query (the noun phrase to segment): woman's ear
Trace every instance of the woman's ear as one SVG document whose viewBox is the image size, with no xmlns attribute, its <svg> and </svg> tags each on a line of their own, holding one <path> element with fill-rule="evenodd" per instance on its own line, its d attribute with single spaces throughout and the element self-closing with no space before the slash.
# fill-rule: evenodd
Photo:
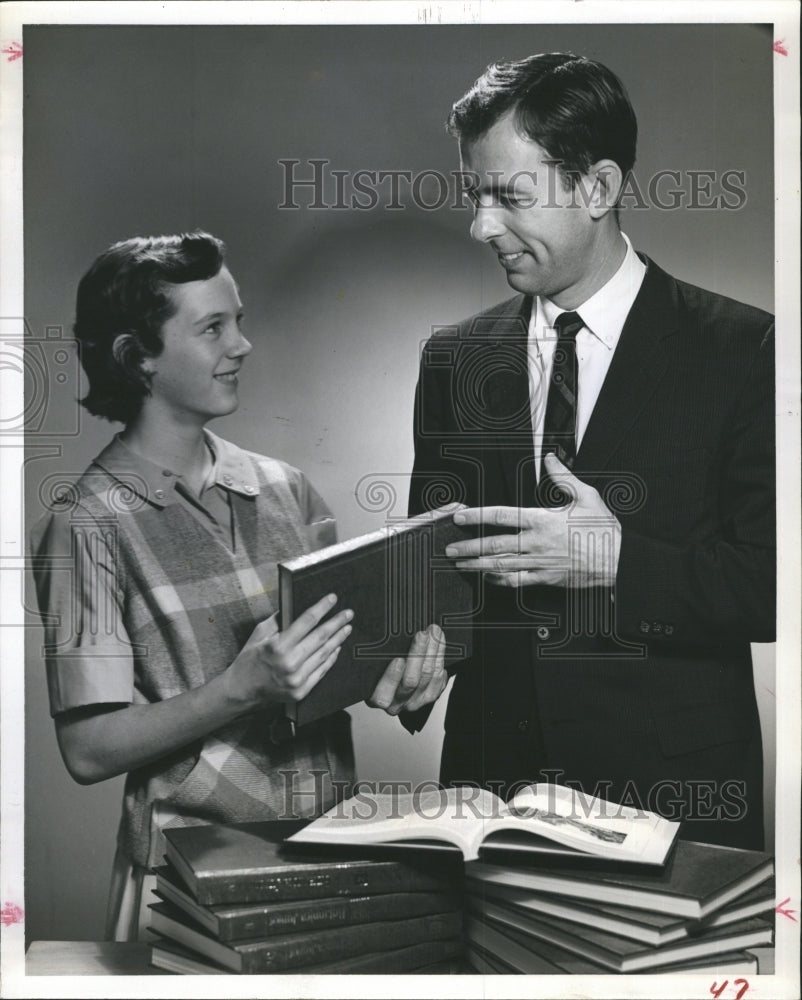
<svg viewBox="0 0 802 1000">
<path fill-rule="evenodd" d="M 143 354 L 142 349 L 131 333 L 117 335 L 112 346 L 112 353 L 115 360 L 120 367 L 130 372 L 136 370 L 148 375 L 153 374 L 155 367 L 153 358 Z"/>
</svg>

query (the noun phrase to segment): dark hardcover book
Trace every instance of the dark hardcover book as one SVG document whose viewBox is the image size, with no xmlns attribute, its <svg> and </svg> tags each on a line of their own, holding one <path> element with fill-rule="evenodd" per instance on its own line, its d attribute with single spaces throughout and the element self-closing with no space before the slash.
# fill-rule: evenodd
<svg viewBox="0 0 802 1000">
<path fill-rule="evenodd" d="M 467 946 L 469 950 L 469 961 L 474 954 L 484 966 L 488 964 L 493 974 L 513 972 L 523 974 L 562 974 L 563 970 L 549 959 L 539 955 L 526 945 L 520 943 L 483 919 L 479 915 L 469 912 L 465 914 L 464 931 Z"/>
<path fill-rule="evenodd" d="M 774 872 L 774 857 L 763 852 L 678 840 L 663 869 L 628 872 L 623 864 L 605 867 L 600 864 L 592 872 L 571 866 L 515 867 L 473 862 L 466 864 L 466 876 L 484 885 L 503 885 L 583 899 L 596 903 L 609 903 L 651 910 L 696 920 L 706 918 L 771 877 Z M 482 889 L 474 887 L 473 891 L 481 893 Z"/>
<path fill-rule="evenodd" d="M 304 967 L 303 972 L 318 974 L 434 974 L 453 973 L 460 963 L 463 950 L 462 936 L 437 940 L 425 941 L 403 947 L 361 954 L 339 961 Z"/>
<path fill-rule="evenodd" d="M 151 926 L 155 932 L 197 952 L 238 973 L 272 973 L 332 963 L 368 953 L 433 941 L 460 938 L 462 929 L 462 913 L 453 911 L 400 920 L 387 920 L 315 931 L 304 931 L 253 940 L 221 942 L 212 937 L 181 911 L 167 903 L 151 904 Z"/>
<path fill-rule="evenodd" d="M 491 954 L 478 946 L 467 942 L 466 947 L 466 959 L 473 972 L 484 975 L 511 974 L 517 974 L 518 970 L 513 968 L 502 961 L 496 956 Z M 544 967 L 542 971 L 548 974 L 561 974 L 562 970 L 548 962 L 544 962 Z"/>
<path fill-rule="evenodd" d="M 751 917 L 763 914 L 768 916 L 774 911 L 776 903 L 775 886 L 775 878 L 771 877 L 763 883 L 743 894 L 726 906 L 712 913 L 696 925 L 689 924 L 689 932 L 693 933 L 706 927 L 718 927 Z"/>
<path fill-rule="evenodd" d="M 554 894 L 537 893 L 508 886 L 487 886 L 487 891 L 478 892 L 473 887 L 465 897 L 474 911 L 481 912 L 486 902 L 497 902 L 531 915 L 543 918 L 557 917 L 583 925 L 594 927 L 655 946 L 688 936 L 689 921 L 685 918 L 630 907 L 593 905 Z"/>
<path fill-rule="evenodd" d="M 285 705 L 286 715 L 297 727 L 367 699 L 392 658 L 407 655 L 414 634 L 434 623 L 442 626 L 447 642 L 445 653 L 447 663 L 471 655 L 471 621 L 477 603 L 476 575 L 458 571 L 443 552 L 449 543 L 475 536 L 475 529 L 454 525 L 453 514 L 459 505 L 454 504 L 279 564 L 280 620 L 283 631 L 297 616 L 330 592 L 339 595 L 335 609 L 353 609 L 352 633 L 342 646 L 337 661 L 303 701 Z"/>
<path fill-rule="evenodd" d="M 775 975 L 775 951 L 773 946 L 764 946 L 760 947 L 750 948 L 746 953 L 757 962 L 757 973 L 760 975 Z"/>
<path fill-rule="evenodd" d="M 474 915 L 466 918 L 466 939 L 469 959 L 473 962 L 475 957 L 477 971 L 499 974 L 532 974 L 609 975 L 611 970 L 607 967 L 547 941 L 534 939 L 507 926 L 490 923 Z M 745 951 L 729 951 L 718 954 L 662 965 L 653 972 L 659 975 L 689 972 L 727 977 L 757 972 L 759 964 L 755 956 Z"/>
<path fill-rule="evenodd" d="M 458 893 L 430 892 L 387 893 L 323 899 L 203 906 L 196 901 L 168 865 L 156 870 L 157 882 L 156 893 L 165 901 L 175 905 L 220 941 L 266 937 L 293 931 L 310 930 L 381 920 L 399 919 L 457 910 L 462 906 Z"/>
<path fill-rule="evenodd" d="M 423 942 L 405 947 L 355 956 L 349 959 L 291 970 L 295 973 L 316 974 L 455 974 L 461 971 L 462 940 L 458 938 Z M 215 974 L 232 975 L 232 970 L 210 959 L 202 954 L 159 935 L 151 944 L 151 964 L 166 971 L 187 975 L 192 974 Z"/>
<path fill-rule="evenodd" d="M 773 928 L 760 918 L 753 918 L 720 928 L 711 928 L 702 934 L 671 942 L 659 947 L 651 947 L 640 942 L 556 918 L 540 919 L 504 906 L 486 902 L 478 916 L 522 945 L 532 939 L 554 944 L 600 965 L 612 972 L 621 973 L 647 971 L 668 965 L 706 957 L 713 958 L 723 953 L 745 949 L 751 946 L 773 943 Z"/>
<path fill-rule="evenodd" d="M 495 901 L 538 917 L 556 917 L 643 942 L 652 946 L 658 946 L 699 933 L 712 926 L 718 927 L 734 923 L 774 909 L 774 880 L 770 878 L 712 915 L 703 922 L 659 912 L 610 904 L 595 904 L 553 894 L 540 893 L 505 885 L 481 884 L 482 892 L 476 892 L 477 883 L 470 883 L 475 888 L 468 894 L 473 907 L 480 910 L 485 900 Z"/>
<path fill-rule="evenodd" d="M 149 944 L 150 948 L 150 964 L 165 971 L 184 975 L 231 975 L 231 970 L 220 963 L 215 962 L 204 955 L 156 933 L 152 927 L 148 927 L 148 931 L 151 936 Z"/>
<path fill-rule="evenodd" d="M 337 854 L 313 854 L 282 845 L 284 838 L 300 829 L 304 822 L 276 820 L 228 825 L 212 824 L 165 830 L 167 857 L 194 898 L 201 905 L 279 901 L 372 895 L 380 893 L 446 891 L 453 889 L 461 874 L 459 866 L 440 864 L 436 867 L 420 858 L 389 859 L 382 857 L 349 856 L 344 852 Z"/>
</svg>

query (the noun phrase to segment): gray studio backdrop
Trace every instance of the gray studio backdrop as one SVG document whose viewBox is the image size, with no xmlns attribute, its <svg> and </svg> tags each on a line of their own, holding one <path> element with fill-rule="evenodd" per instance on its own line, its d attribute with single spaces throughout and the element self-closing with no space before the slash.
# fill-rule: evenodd
<svg viewBox="0 0 802 1000">
<path fill-rule="evenodd" d="M 228 242 L 230 268 L 239 282 L 254 350 L 241 377 L 241 410 L 213 427 L 242 446 L 287 460 L 303 469 L 337 513 L 342 538 L 371 530 L 404 511 L 411 458 L 411 416 L 419 348 L 433 327 L 461 319 L 511 294 L 491 252 L 469 241 L 470 211 L 446 205 L 428 211 L 414 205 L 401 174 L 395 200 L 389 179 L 376 185 L 378 204 L 373 209 L 310 208 L 311 188 L 295 189 L 296 210 L 284 208 L 286 169 L 278 161 L 297 160 L 296 179 L 312 178 L 311 159 L 328 160 L 325 202 L 337 202 L 334 171 L 454 171 L 457 165 L 454 145 L 442 126 L 451 103 L 491 61 L 566 48 L 599 59 L 619 73 L 629 90 L 641 124 L 637 178 L 645 186 L 657 170 L 743 171 L 746 202 L 737 209 L 627 210 L 622 221 L 634 244 L 675 275 L 770 310 L 773 306 L 773 147 L 771 32 L 767 26 L 686 25 L 375 27 L 66 27 L 41 25 L 25 31 L 25 310 L 32 337 L 28 397 L 35 400 L 27 461 L 27 518 L 34 522 L 56 474 L 78 474 L 117 428 L 77 412 L 81 382 L 58 338 L 69 339 L 76 283 L 95 255 L 110 242 L 131 235 L 205 228 Z M 100 938 L 123 779 L 84 789 L 71 782 L 60 760 L 48 708 L 39 629 L 31 617 L 26 670 L 26 909 L 28 938 Z M 442 730 L 442 703 L 422 734 L 410 738 L 397 721 L 363 707 L 353 710 L 360 777 L 364 779 L 436 777 Z M 770 816 L 773 812 L 774 723 L 773 646 L 758 653 L 758 690 L 764 719 Z M 432 176 L 419 190 L 430 205 L 440 198 Z"/>
</svg>

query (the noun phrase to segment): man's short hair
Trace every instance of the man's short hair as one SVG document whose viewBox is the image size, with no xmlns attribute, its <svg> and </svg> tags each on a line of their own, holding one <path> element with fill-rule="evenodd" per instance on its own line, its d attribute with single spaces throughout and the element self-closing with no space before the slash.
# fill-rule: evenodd
<svg viewBox="0 0 802 1000">
<path fill-rule="evenodd" d="M 80 345 L 81 361 L 89 381 L 89 392 L 80 402 L 94 415 L 127 423 L 137 415 L 144 399 L 150 392 L 150 376 L 141 369 L 145 358 L 158 356 L 163 349 L 162 326 L 175 312 L 176 308 L 168 286 L 215 277 L 223 267 L 225 248 L 223 242 L 203 231 L 187 234 L 131 238 L 114 244 L 98 257 L 78 285 L 74 333 Z"/>
<path fill-rule="evenodd" d="M 637 121 L 626 91 L 618 77 L 602 64 L 570 53 L 536 54 L 520 61 L 492 64 L 463 97 L 454 104 L 446 128 L 464 146 L 477 140 L 508 112 L 513 112 L 515 125 L 523 136 L 541 146 L 550 158 L 557 161 L 569 187 L 594 163 L 606 158 L 616 162 L 625 176 L 633 168 L 636 153 Z"/>
</svg>

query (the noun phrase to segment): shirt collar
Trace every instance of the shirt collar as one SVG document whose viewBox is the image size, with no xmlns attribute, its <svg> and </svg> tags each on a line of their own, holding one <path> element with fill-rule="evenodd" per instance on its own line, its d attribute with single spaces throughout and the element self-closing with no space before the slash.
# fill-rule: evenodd
<svg viewBox="0 0 802 1000">
<path fill-rule="evenodd" d="M 243 450 L 205 429 L 205 435 L 215 457 L 215 463 L 212 474 L 217 485 L 246 496 L 254 496 L 260 493 L 259 483 L 252 464 Z"/>
<path fill-rule="evenodd" d="M 627 247 L 625 257 L 617 271 L 604 286 L 572 311 L 579 312 L 586 327 L 594 337 L 603 343 L 610 351 L 615 348 L 626 320 L 641 286 L 647 268 L 636 254 L 628 237 L 621 233 Z M 544 340 L 542 332 L 544 328 L 552 329 L 558 315 L 565 311 L 548 298 L 537 296 L 537 308 L 532 312 L 535 319 L 535 337 Z"/>
<path fill-rule="evenodd" d="M 175 489 L 180 477 L 170 469 L 164 468 L 137 454 L 127 447 L 118 434 L 93 462 L 128 488 L 157 507 L 162 508 L 176 502 Z M 215 458 L 210 481 L 223 488 L 247 496 L 254 496 L 260 493 L 258 478 L 245 452 L 209 431 L 203 430 Z"/>
</svg>

